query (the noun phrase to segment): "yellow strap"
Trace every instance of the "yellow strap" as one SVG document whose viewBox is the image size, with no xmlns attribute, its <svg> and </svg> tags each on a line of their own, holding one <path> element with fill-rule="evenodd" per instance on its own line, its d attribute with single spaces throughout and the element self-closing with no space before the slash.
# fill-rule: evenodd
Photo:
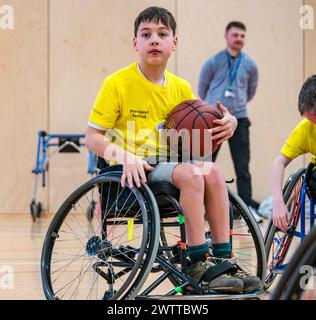
<svg viewBox="0 0 316 320">
<path fill-rule="evenodd" d="M 128 221 L 128 241 L 130 241 L 134 240 L 134 218 L 129 218 Z"/>
</svg>

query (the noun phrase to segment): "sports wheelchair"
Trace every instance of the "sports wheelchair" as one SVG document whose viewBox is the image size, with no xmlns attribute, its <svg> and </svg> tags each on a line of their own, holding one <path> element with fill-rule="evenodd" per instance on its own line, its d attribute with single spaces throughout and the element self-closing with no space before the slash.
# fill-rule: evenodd
<svg viewBox="0 0 316 320">
<path fill-rule="evenodd" d="M 283 192 L 284 201 L 290 214 L 290 220 L 287 231 L 285 232 L 275 227 L 272 220 L 270 221 L 264 237 L 265 246 L 267 257 L 267 267 L 264 285 L 264 289 L 268 289 L 272 284 L 278 274 L 282 274 L 287 267 L 287 264 L 289 260 L 288 254 L 290 246 L 292 246 L 293 251 L 309 232 L 313 228 L 316 216 L 315 213 L 316 185 L 315 164 L 315 160 L 312 160 L 306 168 L 302 168 L 291 174 L 284 185 Z M 309 229 L 307 228 L 306 221 L 307 216 L 309 217 L 310 223 Z M 297 228 L 299 224 L 300 219 L 300 229 L 298 232 Z M 306 214 L 306 209 L 309 209 L 309 215 Z"/>
<path fill-rule="evenodd" d="M 99 175 L 93 178 L 74 191 L 59 208 L 48 229 L 42 249 L 41 264 L 42 285 L 46 298 L 50 300 L 61 299 L 101 299 L 105 300 L 114 299 L 256 299 L 262 294 L 262 290 L 240 294 L 231 295 L 212 292 L 204 296 L 200 287 L 191 281 L 186 274 L 187 267 L 185 229 L 185 217 L 179 202 L 179 190 L 168 183 L 153 183 L 148 185 L 142 182 L 140 188 L 121 187 L 120 182 L 123 166 L 115 165 L 101 170 Z M 231 229 L 230 236 L 233 246 L 233 254 L 239 265 L 248 272 L 264 279 L 265 265 L 265 251 L 263 239 L 259 228 L 248 208 L 238 196 L 228 188 L 231 217 Z M 212 233 L 206 228 L 206 236 L 210 247 L 212 247 Z M 97 204 L 91 209 L 92 202 Z"/>
</svg>

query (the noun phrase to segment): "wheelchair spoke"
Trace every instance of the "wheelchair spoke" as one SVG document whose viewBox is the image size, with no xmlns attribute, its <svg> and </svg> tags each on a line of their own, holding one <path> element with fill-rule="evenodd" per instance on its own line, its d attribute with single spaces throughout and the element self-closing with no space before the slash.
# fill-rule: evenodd
<svg viewBox="0 0 316 320">
<path fill-rule="evenodd" d="M 66 220 L 65 223 L 65 224 L 73 234 L 80 243 L 84 246 L 86 245 L 80 240 L 80 239 L 69 225 Z"/>
<path fill-rule="evenodd" d="M 55 282 L 61 277 L 61 276 L 73 263 L 74 262 L 81 258 L 85 256 L 85 254 L 81 255 L 80 255 L 74 258 L 68 263 L 57 269 L 52 272 L 52 275 L 60 270 L 64 268 L 65 269 L 61 272 L 60 273 L 59 277 L 56 278 L 52 281 Z"/>
<path fill-rule="evenodd" d="M 62 299 L 70 289 L 74 283 L 75 283 L 78 278 L 79 278 L 78 284 L 77 287 L 77 291 L 80 284 L 81 280 L 84 276 L 89 270 L 89 269 L 92 265 L 92 263 L 90 263 L 89 268 L 88 267 L 86 271 L 85 271 L 83 275 L 81 273 L 76 277 L 69 282 L 63 287 L 58 291 L 60 291 L 66 287 L 68 286 L 68 288 L 61 297 Z M 72 293 L 72 296 L 70 298 L 74 295 Z"/>
<path fill-rule="evenodd" d="M 81 269 L 79 275 L 81 275 L 81 277 L 79 277 L 78 284 L 75 290 L 71 296 L 70 297 L 71 300 L 73 296 L 75 293 L 75 297 L 77 297 L 77 295 L 80 283 L 83 278 L 85 274 L 83 276 L 82 273 L 83 267 L 85 259 L 86 259 L 86 255 L 85 255 L 81 265 Z M 89 268 L 85 269 L 88 270 L 89 270 L 90 266 L 91 268 L 92 264 L 90 264 Z"/>
<path fill-rule="evenodd" d="M 256 265 L 253 264 L 247 261 L 248 260 L 240 259 L 236 258 L 238 262 L 238 265 L 245 271 L 246 271 L 251 274 L 253 275 L 257 274 L 253 271 L 256 270 Z M 251 269 L 248 268 L 250 267 Z"/>
<path fill-rule="evenodd" d="M 76 213 L 75 215 L 73 212 L 70 213 L 71 215 L 78 224 L 80 228 L 86 236 L 88 236 L 85 231 L 81 224 L 80 223 L 77 218 L 78 212 L 79 214 L 79 209 L 78 211 L 75 205 L 73 205 L 73 209 L 77 212 Z M 81 210 L 81 213 L 85 214 L 80 204 L 80 202 L 76 203 L 78 204 L 78 208 L 79 206 Z"/>
<path fill-rule="evenodd" d="M 82 275 L 81 274 L 80 272 L 79 275 L 78 275 L 73 279 L 69 281 L 62 287 L 57 291 L 56 290 L 56 294 L 57 294 L 65 288 L 68 287 L 68 288 L 65 293 L 61 296 L 61 298 L 65 296 L 65 295 L 71 287 L 76 280 L 78 278 Z M 70 288 L 69 286 L 70 284 Z"/>
</svg>

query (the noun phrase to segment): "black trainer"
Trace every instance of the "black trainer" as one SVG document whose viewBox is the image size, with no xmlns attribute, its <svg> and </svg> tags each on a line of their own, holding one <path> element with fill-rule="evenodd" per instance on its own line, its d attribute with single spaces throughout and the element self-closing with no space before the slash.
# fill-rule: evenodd
<svg viewBox="0 0 316 320">
<path fill-rule="evenodd" d="M 204 262 L 198 262 L 192 265 L 187 268 L 187 274 L 191 279 L 195 283 L 200 285 L 204 293 L 209 293 L 213 291 L 217 292 L 226 293 L 239 293 L 243 292 L 244 288 L 244 284 L 243 280 L 236 277 L 231 274 L 238 271 L 235 265 L 228 262 L 219 263 L 215 264 L 209 258 Z"/>
</svg>

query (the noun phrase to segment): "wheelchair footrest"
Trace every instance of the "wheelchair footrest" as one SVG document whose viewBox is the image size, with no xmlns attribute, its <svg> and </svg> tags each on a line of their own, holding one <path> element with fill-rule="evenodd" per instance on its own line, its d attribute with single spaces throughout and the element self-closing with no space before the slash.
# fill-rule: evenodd
<svg viewBox="0 0 316 320">
<path fill-rule="evenodd" d="M 141 296 L 137 296 L 136 295 L 135 300 L 249 300 L 253 299 L 255 300 L 260 299 L 260 296 L 265 292 L 262 290 L 258 290 L 248 293 L 232 294 L 216 293 L 204 295 L 180 295 L 166 296 L 160 295 Z"/>
</svg>

